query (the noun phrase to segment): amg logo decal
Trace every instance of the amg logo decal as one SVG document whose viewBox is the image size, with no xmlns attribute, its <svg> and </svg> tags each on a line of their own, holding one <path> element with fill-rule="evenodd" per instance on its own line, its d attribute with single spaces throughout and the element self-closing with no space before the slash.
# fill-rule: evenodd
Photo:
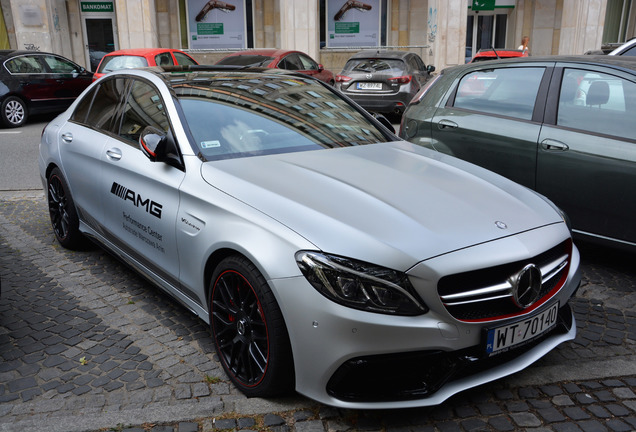
<svg viewBox="0 0 636 432">
<path fill-rule="evenodd" d="M 113 182 L 111 189 L 111 193 L 124 200 L 128 200 L 132 202 L 134 206 L 145 209 L 144 210 L 148 213 L 160 219 L 161 219 L 162 209 L 162 205 L 149 199 L 143 199 L 140 195 L 129 189 L 123 186 Z"/>
</svg>

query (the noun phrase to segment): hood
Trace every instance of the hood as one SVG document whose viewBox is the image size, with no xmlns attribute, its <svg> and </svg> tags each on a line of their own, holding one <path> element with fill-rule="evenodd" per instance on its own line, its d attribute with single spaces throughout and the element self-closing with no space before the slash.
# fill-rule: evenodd
<svg viewBox="0 0 636 432">
<path fill-rule="evenodd" d="M 207 162 L 202 165 L 202 176 L 208 183 L 285 225 L 325 252 L 354 258 L 404 271 L 421 261 L 435 256 L 554 223 L 562 222 L 560 215 L 537 194 L 496 174 L 452 157 L 429 150 L 405 141 Z"/>
</svg>

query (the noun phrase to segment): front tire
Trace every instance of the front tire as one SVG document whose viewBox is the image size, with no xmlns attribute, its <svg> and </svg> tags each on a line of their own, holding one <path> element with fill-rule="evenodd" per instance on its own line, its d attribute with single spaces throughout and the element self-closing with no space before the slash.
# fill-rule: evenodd
<svg viewBox="0 0 636 432">
<path fill-rule="evenodd" d="M 0 117 L 4 125 L 8 127 L 17 127 L 21 126 L 26 122 L 28 115 L 27 106 L 23 100 L 14 96 L 10 96 L 2 102 Z"/>
<path fill-rule="evenodd" d="M 264 278 L 252 263 L 242 256 L 230 256 L 222 261 L 215 270 L 211 282 L 210 319 L 216 350 L 225 371 L 236 386 L 248 397 L 270 397 L 286 393 L 292 390 L 294 377 L 293 363 L 288 333 L 280 310 L 271 290 Z"/>
<path fill-rule="evenodd" d="M 52 227 L 58 242 L 64 247 L 70 249 L 78 249 L 84 244 L 85 238 L 79 230 L 79 220 L 69 188 L 59 168 L 54 168 L 49 175 L 47 183 L 47 197 L 50 216 Z"/>
</svg>

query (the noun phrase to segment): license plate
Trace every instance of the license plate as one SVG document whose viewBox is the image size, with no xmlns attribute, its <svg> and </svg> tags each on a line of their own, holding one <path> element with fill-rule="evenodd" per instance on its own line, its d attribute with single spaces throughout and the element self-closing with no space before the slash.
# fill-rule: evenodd
<svg viewBox="0 0 636 432">
<path fill-rule="evenodd" d="M 494 355 L 508 350 L 509 348 L 517 346 L 536 338 L 553 328 L 557 322 L 559 303 L 557 302 L 548 309 L 541 313 L 515 323 L 500 327 L 487 330 L 486 351 L 489 355 Z"/>
<path fill-rule="evenodd" d="M 381 83 L 367 82 L 360 82 L 358 83 L 357 84 L 357 88 L 360 90 L 380 90 L 382 89 L 382 85 Z"/>
</svg>

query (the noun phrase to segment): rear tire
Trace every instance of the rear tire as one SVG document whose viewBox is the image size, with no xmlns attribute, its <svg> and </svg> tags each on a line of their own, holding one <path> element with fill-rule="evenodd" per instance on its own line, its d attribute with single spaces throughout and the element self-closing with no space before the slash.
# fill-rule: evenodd
<svg viewBox="0 0 636 432">
<path fill-rule="evenodd" d="M 79 230 L 79 220 L 70 190 L 59 168 L 54 168 L 49 175 L 47 183 L 47 197 L 50 216 L 52 227 L 58 242 L 64 247 L 70 249 L 79 249 L 85 244 L 85 238 Z"/>
<path fill-rule="evenodd" d="M 210 320 L 212 333 L 217 353 L 224 369 L 234 384 L 248 397 L 270 397 L 287 393 L 293 389 L 294 373 L 292 356 L 288 333 L 280 309 L 272 292 L 264 278 L 252 263 L 244 257 L 236 255 L 226 258 L 218 265 L 211 280 Z"/>
<path fill-rule="evenodd" d="M 28 115 L 27 106 L 23 100 L 15 96 L 11 96 L 2 101 L 0 116 L 3 124 L 8 127 L 17 127 L 21 126 L 26 122 Z"/>
</svg>

